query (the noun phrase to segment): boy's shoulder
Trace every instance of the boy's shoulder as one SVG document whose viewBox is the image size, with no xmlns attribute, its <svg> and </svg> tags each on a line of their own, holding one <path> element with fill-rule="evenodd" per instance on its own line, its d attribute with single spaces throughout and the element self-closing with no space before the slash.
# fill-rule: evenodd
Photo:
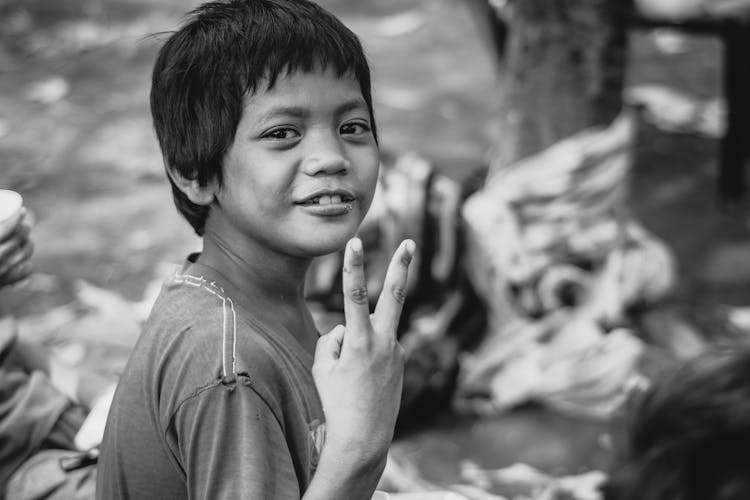
<svg viewBox="0 0 750 500">
<path fill-rule="evenodd" d="M 187 274 L 179 269 L 165 280 L 160 293 L 155 302 L 144 328 L 145 332 L 156 330 L 161 334 L 178 333 L 184 330 L 197 328 L 201 331 L 211 331 L 217 322 L 222 323 L 227 308 L 231 306 L 231 300 L 226 297 L 221 287 L 201 276 Z"/>
<path fill-rule="evenodd" d="M 231 298 L 224 294 L 219 286 L 202 277 L 177 272 L 166 280 L 147 320 L 120 382 L 125 387 L 151 396 L 158 395 L 159 404 L 152 408 L 165 428 L 182 405 L 209 390 L 229 389 L 237 384 L 247 387 L 264 399 L 274 413 L 282 413 L 274 394 L 284 390 L 279 384 L 285 380 L 286 367 L 263 334 L 242 319 Z"/>
<path fill-rule="evenodd" d="M 151 349 L 172 351 L 169 357 L 179 359 L 181 363 L 191 361 L 202 367 L 212 366 L 211 373 L 217 371 L 226 377 L 234 372 L 231 358 L 239 353 L 245 356 L 254 356 L 268 357 L 267 345 L 261 332 L 242 320 L 242 315 L 231 298 L 217 282 L 203 276 L 177 271 L 166 280 L 144 327 L 143 336 L 151 344 Z M 238 344 L 238 324 L 242 325 L 242 341 Z"/>
<path fill-rule="evenodd" d="M 210 273 L 197 275 L 178 271 L 167 279 L 147 321 L 136 349 L 149 358 L 147 370 L 158 370 L 165 374 L 174 372 L 180 379 L 180 385 L 197 386 L 219 380 L 243 377 L 252 381 L 253 388 L 261 392 L 277 392 L 290 378 L 288 374 L 309 371 L 310 367 L 301 359 L 294 345 L 290 345 L 254 321 L 247 309 L 239 307 Z"/>
</svg>

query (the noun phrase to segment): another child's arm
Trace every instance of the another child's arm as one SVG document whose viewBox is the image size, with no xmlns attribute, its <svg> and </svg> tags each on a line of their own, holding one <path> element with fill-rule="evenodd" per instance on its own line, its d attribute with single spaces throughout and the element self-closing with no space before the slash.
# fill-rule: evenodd
<svg viewBox="0 0 750 500">
<path fill-rule="evenodd" d="M 89 413 L 87 417 L 75 438 L 75 444 L 80 449 L 88 449 L 99 445 L 102 439 L 106 419 L 112 399 L 116 382 L 98 373 L 73 366 L 56 356 L 43 346 L 17 338 L 14 347 L 13 354 L 17 363 L 27 371 L 40 371 L 47 374 L 51 384 L 70 399 L 83 406 Z"/>
<path fill-rule="evenodd" d="M 82 448 L 88 448 L 98 445 L 101 440 L 104 425 L 115 382 L 94 372 L 85 372 L 68 364 L 55 356 L 44 346 L 16 338 L 12 345 L 12 351 L 8 354 L 14 363 L 27 372 L 38 371 L 46 373 L 52 385 L 58 390 L 91 411 L 76 438 L 76 444 Z M 28 277 L 32 269 L 31 258 L 33 251 L 33 244 L 30 237 L 31 227 L 30 218 L 24 209 L 15 223 L 0 234 L 0 287 L 14 284 Z M 1 315 L 10 311 L 0 311 Z"/>
<path fill-rule="evenodd" d="M 113 382 L 103 376 L 92 372 L 85 372 L 71 365 L 54 355 L 44 346 L 23 340 L 18 339 L 14 348 L 19 363 L 28 371 L 40 371 L 46 373 L 54 386 L 72 400 L 89 409 L 95 404 L 96 398 Z"/>
<path fill-rule="evenodd" d="M 409 240 L 403 242 L 393 256 L 375 312 L 370 316 L 363 264 L 364 259 L 361 241 L 353 238 L 345 249 L 343 277 L 346 326 L 339 326 L 321 338 L 317 346 L 313 373 L 327 421 L 327 436 L 316 473 L 304 496 L 303 500 L 326 499 L 370 499 L 384 468 L 399 409 L 403 377 L 404 353 L 395 336 L 404 300 L 408 270 L 414 251 L 414 243 Z"/>
<path fill-rule="evenodd" d="M 71 399 L 90 409 L 97 403 L 99 397 L 113 382 L 95 373 L 85 373 L 56 357 L 46 347 L 18 338 L 13 344 L 13 350 L 10 354 L 15 362 L 27 372 L 41 371 L 47 374 L 52 384 Z M 31 257 L 33 253 L 33 244 L 30 237 L 31 223 L 25 209 L 14 224 L 0 234 L 0 287 L 13 284 L 26 278 L 31 271 Z"/>
</svg>

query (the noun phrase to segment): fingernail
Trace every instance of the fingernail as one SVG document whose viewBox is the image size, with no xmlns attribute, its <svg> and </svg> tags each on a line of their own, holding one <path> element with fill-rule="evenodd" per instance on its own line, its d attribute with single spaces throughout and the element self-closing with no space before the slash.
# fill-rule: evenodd
<svg viewBox="0 0 750 500">
<path fill-rule="evenodd" d="M 357 253 L 361 253 L 362 251 L 362 243 L 360 239 L 356 237 L 350 240 L 350 248 L 353 252 Z"/>
<path fill-rule="evenodd" d="M 409 255 L 410 258 L 413 258 L 414 255 L 416 250 L 416 245 L 414 241 L 412 240 L 406 240 L 405 247 L 406 250 Z"/>
</svg>

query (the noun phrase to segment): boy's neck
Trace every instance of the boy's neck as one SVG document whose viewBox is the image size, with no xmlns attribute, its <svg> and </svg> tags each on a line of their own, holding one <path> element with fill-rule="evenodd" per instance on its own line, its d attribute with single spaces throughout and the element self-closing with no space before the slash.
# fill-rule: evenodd
<svg viewBox="0 0 750 500">
<path fill-rule="evenodd" d="M 276 253 L 263 246 L 244 240 L 242 245 L 233 244 L 208 232 L 203 236 L 203 250 L 197 262 L 213 268 L 252 301 L 251 307 L 260 320 L 269 325 L 280 325 L 293 334 L 304 347 L 313 352 L 317 336 L 312 319 L 304 298 L 304 281 L 311 259 L 302 259 Z"/>
</svg>

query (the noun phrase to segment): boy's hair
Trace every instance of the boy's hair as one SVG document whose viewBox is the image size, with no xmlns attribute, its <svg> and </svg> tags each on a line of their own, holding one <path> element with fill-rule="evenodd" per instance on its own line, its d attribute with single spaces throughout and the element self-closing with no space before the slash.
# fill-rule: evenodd
<svg viewBox="0 0 750 500">
<path fill-rule="evenodd" d="M 317 5 L 306 0 L 229 0 L 204 4 L 191 12 L 185 24 L 169 38 L 160 51 L 154 66 L 150 101 L 154 125 L 167 170 L 171 170 L 204 186 L 210 181 L 222 182 L 222 160 L 232 143 L 243 112 L 244 97 L 267 82 L 267 89 L 272 88 L 278 78 L 299 71 L 332 68 L 338 76 L 351 75 L 357 79 L 369 110 L 373 133 L 377 139 L 371 96 L 370 70 L 359 39 L 335 17 Z M 178 209 L 190 223 L 198 235 L 202 235 L 209 207 L 192 203 L 170 178 L 174 200 Z"/>
<path fill-rule="evenodd" d="M 633 416 L 632 427 L 627 438 L 629 447 L 622 467 L 616 470 L 604 488 L 604 499 L 609 500 L 731 500 L 750 499 L 750 348 L 735 348 L 731 350 L 723 350 L 703 355 L 687 363 L 668 378 L 657 383 L 638 403 Z"/>
</svg>

